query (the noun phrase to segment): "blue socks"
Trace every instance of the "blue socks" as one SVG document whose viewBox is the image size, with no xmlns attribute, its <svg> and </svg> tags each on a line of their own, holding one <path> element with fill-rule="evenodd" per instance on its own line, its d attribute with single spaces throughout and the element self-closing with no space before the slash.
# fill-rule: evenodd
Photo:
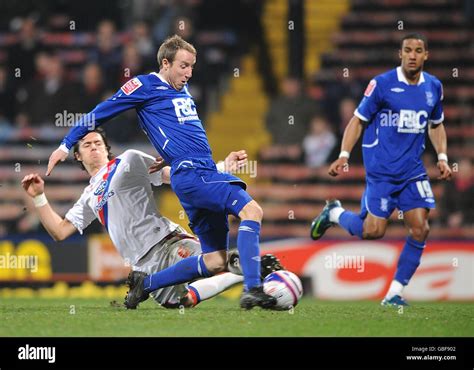
<svg viewBox="0 0 474 370">
<path fill-rule="evenodd" d="M 410 237 L 407 237 L 405 245 L 401 253 L 398 261 L 397 270 L 394 279 L 404 285 L 407 285 L 420 263 L 422 254 L 425 246 L 425 242 L 420 242 L 415 240 Z M 344 211 L 339 218 L 338 224 L 352 235 L 355 235 L 362 239 L 363 227 L 363 220 L 359 215 L 349 211 Z"/>
<path fill-rule="evenodd" d="M 237 241 L 237 245 L 240 257 L 240 263 L 244 278 L 244 290 L 246 291 L 254 287 L 257 287 L 261 285 L 260 270 L 261 270 L 260 261 L 259 239 L 260 229 L 260 223 L 250 220 L 245 220 L 240 223 L 238 231 Z"/>
<path fill-rule="evenodd" d="M 394 279 L 404 285 L 407 285 L 420 263 L 421 257 L 425 246 L 425 242 L 420 242 L 415 240 L 410 237 L 407 237 L 405 245 L 400 255 L 398 262 L 396 274 Z"/>
<path fill-rule="evenodd" d="M 261 271 L 260 260 L 259 238 L 260 230 L 260 223 L 250 220 L 245 220 L 241 222 L 238 233 L 237 244 L 240 256 L 240 263 L 244 277 L 244 289 L 247 290 L 261 285 L 260 269 Z M 161 288 L 187 282 L 200 277 L 207 277 L 211 276 L 204 263 L 203 256 L 192 256 L 184 259 L 172 266 L 146 277 L 144 281 L 145 292 L 151 292 Z"/>
<path fill-rule="evenodd" d="M 355 235 L 362 239 L 363 228 L 363 224 L 364 220 L 357 214 L 350 211 L 344 211 L 339 218 L 339 225 L 347 231 L 352 235 Z"/>
<path fill-rule="evenodd" d="M 211 276 L 204 263 L 203 256 L 199 255 L 200 256 L 192 256 L 184 259 L 172 266 L 146 277 L 144 281 L 145 292 L 151 292 L 160 288 L 188 282 L 196 278 L 203 277 L 207 277 Z"/>
</svg>

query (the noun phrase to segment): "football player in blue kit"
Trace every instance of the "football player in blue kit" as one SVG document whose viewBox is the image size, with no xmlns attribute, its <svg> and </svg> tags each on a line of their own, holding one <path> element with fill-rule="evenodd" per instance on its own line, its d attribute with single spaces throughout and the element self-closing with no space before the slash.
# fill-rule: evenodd
<svg viewBox="0 0 474 370">
<path fill-rule="evenodd" d="M 389 306 L 408 305 L 403 297 L 403 289 L 409 282 L 419 265 L 429 231 L 428 218 L 429 210 L 435 208 L 435 202 L 428 177 L 421 158 L 425 148 L 425 138 L 427 133 L 438 155 L 437 167 L 441 170 L 438 179 L 449 180 L 452 174 L 448 164 L 446 132 L 443 123 L 444 117 L 442 105 L 443 91 L 441 82 L 435 77 L 423 71 L 424 62 L 428 59 L 427 39 L 422 34 L 409 34 L 402 39 L 400 52 L 401 66 L 380 75 L 371 80 L 358 107 L 344 132 L 339 158 L 330 165 L 329 172 L 330 176 L 337 176 L 348 163 L 351 151 L 363 132 L 362 146 L 364 165 L 366 172 L 366 188 L 361 200 L 361 211 L 359 215 L 344 209 L 338 200 L 327 201 L 326 205 L 319 216 L 315 218 L 311 226 L 311 237 L 315 240 L 320 239 L 328 228 L 337 224 L 353 235 L 363 239 L 378 239 L 384 236 L 389 218 L 396 207 L 403 212 L 403 217 L 408 233 L 404 247 L 399 258 L 396 273 L 382 304 Z"/>
<path fill-rule="evenodd" d="M 203 254 L 186 258 L 170 267 L 152 275 L 147 275 L 142 272 L 134 271 L 129 278 L 130 288 L 126 298 L 127 308 L 136 308 L 149 294 L 157 289 L 190 281 L 202 277 L 208 277 L 225 270 L 227 265 L 228 233 L 228 213 L 241 219 L 238 231 L 237 243 L 244 280 L 244 291 L 240 300 L 241 307 L 249 309 L 255 306 L 270 308 L 276 304 L 276 299 L 264 293 L 261 279 L 259 237 L 263 211 L 245 190 L 247 185 L 238 177 L 217 171 L 205 131 L 196 110 L 196 106 L 188 90 L 188 82 L 192 75 L 197 53 L 192 45 L 176 35 L 164 41 L 158 51 L 159 73 L 154 72 L 147 75 L 140 75 L 127 82 L 115 95 L 98 105 L 89 113 L 83 116 L 68 133 L 59 147 L 50 157 L 46 174 L 49 175 L 56 164 L 66 159 L 70 149 L 91 130 L 126 110 L 135 108 L 142 128 L 161 157 L 171 165 L 171 184 L 190 220 L 190 227 L 199 238 Z"/>
</svg>

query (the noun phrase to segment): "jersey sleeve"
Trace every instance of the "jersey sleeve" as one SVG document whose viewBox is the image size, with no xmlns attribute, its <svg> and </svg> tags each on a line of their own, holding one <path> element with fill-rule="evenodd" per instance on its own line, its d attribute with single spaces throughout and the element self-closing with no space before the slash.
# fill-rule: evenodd
<svg viewBox="0 0 474 370">
<path fill-rule="evenodd" d="M 444 99 L 442 83 L 440 81 L 436 81 L 438 82 L 437 87 L 438 98 L 436 103 L 432 111 L 429 119 L 429 123 L 436 125 L 442 123 L 444 120 L 444 115 L 442 103 L 443 99 Z"/>
<path fill-rule="evenodd" d="M 106 122 L 112 118 L 125 111 L 136 107 L 149 98 L 148 90 L 146 85 L 145 76 L 141 76 L 131 79 L 126 83 L 111 97 L 107 100 L 99 104 L 90 112 L 82 116 L 75 124 L 61 142 L 61 147 L 65 149 L 69 150 L 90 131 Z"/>
<path fill-rule="evenodd" d="M 72 223 L 74 227 L 78 230 L 80 234 L 83 234 L 83 230 L 87 228 L 92 222 L 96 218 L 91 208 L 86 204 L 86 200 L 84 194 L 81 197 L 67 213 L 66 212 L 65 218 Z"/>
<path fill-rule="evenodd" d="M 130 149 L 132 150 L 127 150 L 124 154 L 128 154 L 131 158 L 131 162 L 136 165 L 140 165 L 144 167 L 144 170 L 150 180 L 150 183 L 156 186 L 160 186 L 163 184 L 162 177 L 162 170 L 160 170 L 151 174 L 148 173 L 148 168 L 155 162 L 155 158 L 152 156 L 138 150 Z"/>
<path fill-rule="evenodd" d="M 372 79 L 369 83 L 364 93 L 364 96 L 356 110 L 354 111 L 354 115 L 365 122 L 369 122 L 373 119 L 375 115 L 380 109 L 382 99 L 381 98 L 381 91 L 380 82 L 376 79 Z"/>
</svg>

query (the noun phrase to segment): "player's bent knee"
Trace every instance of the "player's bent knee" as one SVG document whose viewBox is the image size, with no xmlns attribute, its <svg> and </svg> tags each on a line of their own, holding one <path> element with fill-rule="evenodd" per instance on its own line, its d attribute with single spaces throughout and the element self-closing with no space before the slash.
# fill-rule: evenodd
<svg viewBox="0 0 474 370">
<path fill-rule="evenodd" d="M 213 275 L 223 272 L 227 271 L 227 266 L 225 265 L 216 264 L 209 267 L 208 266 L 208 271 Z"/>
<path fill-rule="evenodd" d="M 383 237 L 385 233 L 387 225 L 387 220 L 382 218 L 376 217 L 370 214 L 369 214 L 364 221 L 363 225 L 362 238 L 366 240 L 372 240 L 379 239 Z"/>
<path fill-rule="evenodd" d="M 239 217 L 243 220 L 254 220 L 260 222 L 263 218 L 263 210 L 260 206 L 256 201 L 252 200 L 244 206 L 240 213 L 239 212 Z"/>
<path fill-rule="evenodd" d="M 384 234 L 384 232 L 374 232 L 370 233 L 363 233 L 363 239 L 368 240 L 374 240 L 383 238 Z"/>
<path fill-rule="evenodd" d="M 425 225 L 417 227 L 413 227 L 409 230 L 411 238 L 418 241 L 423 242 L 426 240 L 429 234 L 430 229 L 428 223 L 425 224 Z"/>
<path fill-rule="evenodd" d="M 385 233 L 385 229 L 386 228 L 377 226 L 369 227 L 365 227 L 364 225 L 363 235 L 363 239 L 368 240 L 373 240 L 383 238 L 383 237 Z"/>
<path fill-rule="evenodd" d="M 203 255 L 204 262 L 209 273 L 213 275 L 227 270 L 227 251 L 218 251 L 216 252 L 208 253 Z"/>
</svg>

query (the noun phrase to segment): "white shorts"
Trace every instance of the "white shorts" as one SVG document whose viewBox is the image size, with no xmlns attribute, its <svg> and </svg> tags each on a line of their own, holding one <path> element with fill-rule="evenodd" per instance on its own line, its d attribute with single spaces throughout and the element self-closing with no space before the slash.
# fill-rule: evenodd
<svg viewBox="0 0 474 370">
<path fill-rule="evenodd" d="M 201 247 L 198 239 L 187 233 L 183 228 L 179 227 L 161 241 L 151 248 L 146 255 L 141 258 L 133 268 L 133 270 L 147 273 L 149 275 L 160 271 L 173 265 L 187 257 L 201 254 Z M 151 293 L 151 295 L 157 303 L 165 307 L 177 307 L 183 297 L 187 294 L 188 290 L 187 283 L 161 288 Z"/>
</svg>

